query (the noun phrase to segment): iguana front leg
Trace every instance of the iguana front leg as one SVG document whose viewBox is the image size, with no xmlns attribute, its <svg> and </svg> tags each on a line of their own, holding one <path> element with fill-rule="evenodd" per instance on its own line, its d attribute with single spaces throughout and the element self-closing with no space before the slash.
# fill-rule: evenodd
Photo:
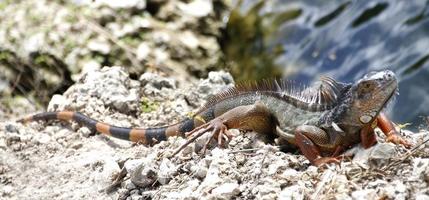
<svg viewBox="0 0 429 200">
<path fill-rule="evenodd" d="M 387 117 L 384 113 L 380 113 L 377 118 L 377 125 L 382 131 L 386 136 L 386 140 L 395 144 L 401 144 L 408 148 L 410 148 L 412 144 L 405 139 L 401 137 L 394 127 L 393 123 Z"/>
<path fill-rule="evenodd" d="M 318 166 L 329 163 L 337 163 L 340 161 L 334 157 L 322 157 L 321 152 L 321 147 L 326 148 L 330 148 L 337 152 L 337 148 L 338 149 L 342 147 L 337 147 L 332 145 L 328 134 L 323 130 L 315 126 L 303 125 L 297 127 L 295 131 L 295 142 L 296 144 L 304 155 L 313 165 Z M 333 154 L 339 154 L 335 153 Z"/>
</svg>

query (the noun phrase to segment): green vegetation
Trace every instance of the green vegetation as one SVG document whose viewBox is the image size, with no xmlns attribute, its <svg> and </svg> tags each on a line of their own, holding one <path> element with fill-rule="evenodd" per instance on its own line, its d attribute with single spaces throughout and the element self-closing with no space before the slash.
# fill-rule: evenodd
<svg viewBox="0 0 429 200">
<path fill-rule="evenodd" d="M 141 100 L 141 105 L 140 107 L 142 112 L 147 113 L 157 110 L 157 109 L 159 105 L 158 103 L 152 101 L 145 97 L 144 96 Z"/>
<path fill-rule="evenodd" d="M 270 77 L 278 77 L 282 75 L 282 68 L 275 63 L 275 59 L 285 52 L 281 43 L 269 41 L 275 32 L 279 30 L 280 26 L 286 22 L 297 18 L 302 13 L 301 9 L 293 9 L 280 13 L 263 13 L 261 14 L 265 1 L 260 1 L 256 3 L 245 13 L 239 10 L 240 6 L 242 2 L 240 1 L 236 9 L 232 9 L 222 44 L 223 50 L 226 56 L 226 60 L 232 61 L 231 68 L 231 72 L 237 81 L 248 80 L 258 80 Z"/>
</svg>

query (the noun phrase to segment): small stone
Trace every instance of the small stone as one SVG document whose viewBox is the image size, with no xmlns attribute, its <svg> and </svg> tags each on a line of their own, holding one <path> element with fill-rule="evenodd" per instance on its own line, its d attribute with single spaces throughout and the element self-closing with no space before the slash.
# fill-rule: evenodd
<svg viewBox="0 0 429 200">
<path fill-rule="evenodd" d="M 237 183 L 225 183 L 212 190 L 212 195 L 218 198 L 225 199 L 232 199 L 232 198 L 240 193 L 239 186 Z"/>
<path fill-rule="evenodd" d="M 414 159 L 413 160 L 413 178 L 416 180 L 421 179 L 425 179 L 425 177 L 429 177 L 429 158 L 416 158 Z"/>
<path fill-rule="evenodd" d="M 380 187 L 382 192 L 383 190 L 386 196 L 392 199 L 403 199 L 405 200 L 408 195 L 406 186 L 404 185 L 402 181 L 398 180 L 394 180 L 393 182 L 383 187 Z"/>
<path fill-rule="evenodd" d="M 388 164 L 391 158 L 392 158 L 396 155 L 397 155 L 395 148 L 395 145 L 394 145 L 390 143 L 379 143 L 373 147 L 371 152 L 368 158 L 370 164 L 377 167 L 380 167 Z"/>
<path fill-rule="evenodd" d="M 191 166 L 191 170 L 195 175 L 197 177 L 201 179 L 205 178 L 207 174 L 208 169 L 206 168 L 208 167 L 197 165 L 193 165 L 195 166 Z"/>
<path fill-rule="evenodd" d="M 297 180 L 295 179 L 299 176 L 299 172 L 294 169 L 289 168 L 285 170 L 281 175 L 281 177 L 282 177 L 290 181 L 292 181 Z"/>
<path fill-rule="evenodd" d="M 174 174 L 176 174 L 177 170 L 177 166 L 172 163 L 169 159 L 165 158 L 161 161 L 161 163 L 159 168 L 158 177 L 158 182 L 164 185 L 169 183 L 169 182 Z"/>
<path fill-rule="evenodd" d="M 77 132 L 81 134 L 83 137 L 88 138 L 92 135 L 92 131 L 87 127 L 82 127 L 80 128 L 79 128 Z"/>
<path fill-rule="evenodd" d="M 141 61 L 142 61 L 146 60 L 150 52 L 150 48 L 148 44 L 144 42 L 143 42 L 141 43 L 140 43 L 137 49 L 137 59 Z"/>
<path fill-rule="evenodd" d="M 5 195 L 11 195 L 14 190 L 14 189 L 13 187 L 9 185 L 4 185 L 6 186 L 3 186 L 1 193 L 3 193 Z"/>
<path fill-rule="evenodd" d="M 278 195 L 281 191 L 280 186 L 278 183 L 272 182 L 266 182 L 262 185 L 259 185 L 255 187 L 252 189 L 252 193 L 256 194 L 256 199 L 277 199 L 278 197 Z"/>
<path fill-rule="evenodd" d="M 127 171 L 130 174 L 134 172 L 137 168 L 138 166 L 142 164 L 143 161 L 140 159 L 130 159 L 126 161 L 125 160 L 124 167 Z"/>
<path fill-rule="evenodd" d="M 5 128 L 6 132 L 13 133 L 17 133 L 18 131 L 17 127 L 13 124 L 6 124 Z"/>
<path fill-rule="evenodd" d="M 418 200 L 429 200 L 429 195 L 423 194 L 419 194 L 417 195 L 416 195 L 415 199 Z"/>
<path fill-rule="evenodd" d="M 136 184 L 135 186 L 131 181 L 127 180 L 125 184 L 125 188 L 129 190 L 132 190 L 136 188 Z"/>
<path fill-rule="evenodd" d="M 182 4 L 178 4 L 179 9 L 183 11 L 186 14 L 196 17 L 202 17 L 206 16 L 211 13 L 212 13 L 213 8 L 212 1 L 208 0 L 195 0 L 187 4 L 183 3 Z"/>
<path fill-rule="evenodd" d="M 199 44 L 199 41 L 197 37 L 190 31 L 187 31 L 181 34 L 180 35 L 179 39 L 182 43 L 188 47 L 188 48 L 193 49 L 197 48 Z"/>
<path fill-rule="evenodd" d="M 101 68 L 101 64 L 95 60 L 91 60 L 87 61 L 83 63 L 82 72 L 81 72 L 82 74 L 87 73 L 93 72 L 99 70 Z"/>
<path fill-rule="evenodd" d="M 304 195 L 303 191 L 305 191 L 298 185 L 295 185 L 291 186 L 284 188 L 283 189 L 280 193 L 279 195 L 279 199 L 304 199 Z"/>
<path fill-rule="evenodd" d="M 111 50 L 111 46 L 107 42 L 97 41 L 91 40 L 93 41 L 88 42 L 87 46 L 91 51 L 98 52 L 104 55 L 108 55 Z"/>
<path fill-rule="evenodd" d="M 352 198 L 356 200 L 361 200 L 372 199 L 376 199 L 377 195 L 376 190 L 374 189 L 365 189 L 363 190 L 359 190 L 352 192 Z"/>
<path fill-rule="evenodd" d="M 153 73 L 147 72 L 140 76 L 139 80 L 141 83 L 143 87 L 152 87 L 158 90 L 160 90 L 163 88 L 168 88 L 175 89 L 177 85 L 176 81 L 172 79 L 168 78 L 162 77 L 160 75 Z"/>
<path fill-rule="evenodd" d="M 133 173 L 131 173 L 130 178 L 131 176 L 131 181 L 137 186 L 144 188 L 149 186 L 156 182 L 158 178 L 157 173 L 157 171 L 154 166 L 149 163 L 146 163 L 139 165 Z"/>
<path fill-rule="evenodd" d="M 76 150 L 82 148 L 83 146 L 82 142 L 78 141 L 75 142 L 71 144 L 71 148 L 72 148 Z"/>
<path fill-rule="evenodd" d="M 37 143 L 42 144 L 47 144 L 51 141 L 51 137 L 49 135 L 45 134 L 37 134 L 33 137 L 33 141 L 34 139 Z"/>
<path fill-rule="evenodd" d="M 208 78 L 206 79 L 201 80 L 197 87 L 198 92 L 202 94 L 213 95 L 217 94 L 218 93 L 228 87 L 232 87 L 234 82 L 232 76 L 228 73 L 223 71 L 220 71 L 216 72 L 211 72 L 208 74 Z"/>
<path fill-rule="evenodd" d="M 130 195 L 131 199 L 132 200 L 141 200 L 144 198 L 142 196 L 137 193 L 132 194 Z"/>
</svg>

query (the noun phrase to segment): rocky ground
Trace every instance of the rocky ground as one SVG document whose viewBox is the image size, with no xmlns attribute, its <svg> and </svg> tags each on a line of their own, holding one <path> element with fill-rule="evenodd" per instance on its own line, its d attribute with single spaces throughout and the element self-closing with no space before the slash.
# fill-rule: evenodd
<svg viewBox="0 0 429 200">
<path fill-rule="evenodd" d="M 429 199 L 429 143 L 418 145 L 429 138 L 428 132 L 413 133 L 406 131 L 401 132 L 415 144 L 415 148 L 410 150 L 384 142 L 383 135 L 378 134 L 379 144 L 367 150 L 357 147 L 351 150 L 357 154 L 352 160 L 343 161 L 339 166 L 333 165 L 322 168 L 312 167 L 305 158 L 297 152 L 283 152 L 274 144 L 263 142 L 257 133 L 238 134 L 225 149 L 213 147 L 204 155 L 199 154 L 194 151 L 200 148 L 202 140 L 188 147 L 175 157 L 170 156 L 186 140 L 182 138 L 172 138 L 159 144 L 149 147 L 91 133 L 88 128 L 81 127 L 74 123 L 48 122 L 33 122 L 26 125 L 14 122 L 15 118 L 0 122 L 0 199 L 166 199 L 369 199 Z M 49 111 L 66 109 L 80 111 L 95 119 L 120 126 L 150 127 L 174 123 L 193 112 L 212 95 L 233 84 L 233 79 L 227 72 L 211 72 L 208 78 L 189 82 L 180 82 L 174 77 L 166 77 L 153 73 L 145 73 L 136 80 L 130 79 L 129 74 L 119 67 L 106 67 L 101 69 L 95 69 L 78 77 L 78 81 L 63 94 L 54 96 L 48 107 Z"/>
<path fill-rule="evenodd" d="M 14 1 L 6 0 L 0 2 L 0 70 L 0 95 L 33 93 L 38 101 L 46 102 L 54 93 L 63 92 L 76 80 L 80 73 L 91 69 L 117 65 L 123 66 L 125 71 L 129 72 L 132 76 L 137 77 L 144 72 L 155 71 L 174 76 L 184 80 L 207 75 L 207 71 L 222 68 L 222 54 L 218 40 L 227 12 L 227 1 L 219 0 L 195 0 L 191 1 L 173 0 L 126 0 L 121 1 L 91 0 L 56 1 L 42 0 Z"/>
<path fill-rule="evenodd" d="M 187 140 L 181 138 L 172 138 L 159 144 L 149 147 L 96 134 L 76 123 L 54 122 L 34 122 L 27 124 L 15 123 L 16 119 L 41 109 L 37 104 L 37 97 L 46 96 L 51 97 L 47 110 L 73 110 L 81 112 L 95 119 L 119 126 L 149 127 L 166 125 L 177 122 L 196 111 L 213 94 L 233 85 L 234 81 L 230 74 L 220 71 L 209 73 L 207 78 L 199 80 L 195 78 L 217 67 L 223 58 L 217 39 L 221 27 L 224 23 L 225 1 L 187 0 L 130 0 L 126 1 L 78 0 L 68 3 L 44 0 L 6 1 L 0 2 L 0 106 L 0 199 L 277 199 L 429 199 L 429 144 L 423 142 L 429 139 L 428 132 L 422 129 L 419 133 L 401 132 L 415 144 L 415 149 L 407 150 L 400 146 L 384 143 L 383 134 L 378 134 L 379 144 L 367 150 L 357 147 L 349 151 L 356 153 L 355 159 L 322 168 L 311 166 L 305 157 L 296 152 L 283 152 L 273 143 L 264 142 L 257 133 L 238 134 L 225 149 L 211 147 L 205 156 L 195 152 L 201 149 L 204 138 L 186 148 L 176 157 L 170 155 Z M 49 95 L 65 85 L 69 88 L 61 95 Z M 31 93 L 27 97 L 14 96 L 16 90 Z M 102 67 L 119 65 L 124 67 Z"/>
</svg>

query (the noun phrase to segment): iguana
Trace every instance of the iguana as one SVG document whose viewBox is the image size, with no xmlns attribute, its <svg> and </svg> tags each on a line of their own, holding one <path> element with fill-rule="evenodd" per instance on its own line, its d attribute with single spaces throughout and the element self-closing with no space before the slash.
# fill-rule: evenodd
<svg viewBox="0 0 429 200">
<path fill-rule="evenodd" d="M 397 92 L 398 83 L 395 74 L 390 71 L 386 70 L 377 72 L 370 72 L 360 79 L 353 83 L 342 83 L 328 77 L 322 77 L 319 85 L 302 89 L 291 81 L 281 80 L 264 81 L 257 83 L 247 83 L 239 84 L 220 93 L 210 100 L 194 115 L 176 124 L 162 127 L 150 128 L 129 128 L 113 126 L 90 118 L 78 112 L 66 111 L 38 113 L 19 121 L 24 122 L 39 120 L 73 120 L 95 131 L 118 138 L 146 144 L 153 144 L 173 136 L 196 136 L 209 131 L 220 145 L 232 136 L 227 129 L 251 130 L 263 134 L 273 133 L 300 150 L 311 163 L 317 166 L 327 163 L 338 162 L 337 156 L 351 146 L 360 143 L 367 149 L 376 143 L 374 128 L 378 126 L 386 135 L 388 141 L 410 147 L 410 143 L 399 136 L 390 120 L 381 111 Z"/>
</svg>

